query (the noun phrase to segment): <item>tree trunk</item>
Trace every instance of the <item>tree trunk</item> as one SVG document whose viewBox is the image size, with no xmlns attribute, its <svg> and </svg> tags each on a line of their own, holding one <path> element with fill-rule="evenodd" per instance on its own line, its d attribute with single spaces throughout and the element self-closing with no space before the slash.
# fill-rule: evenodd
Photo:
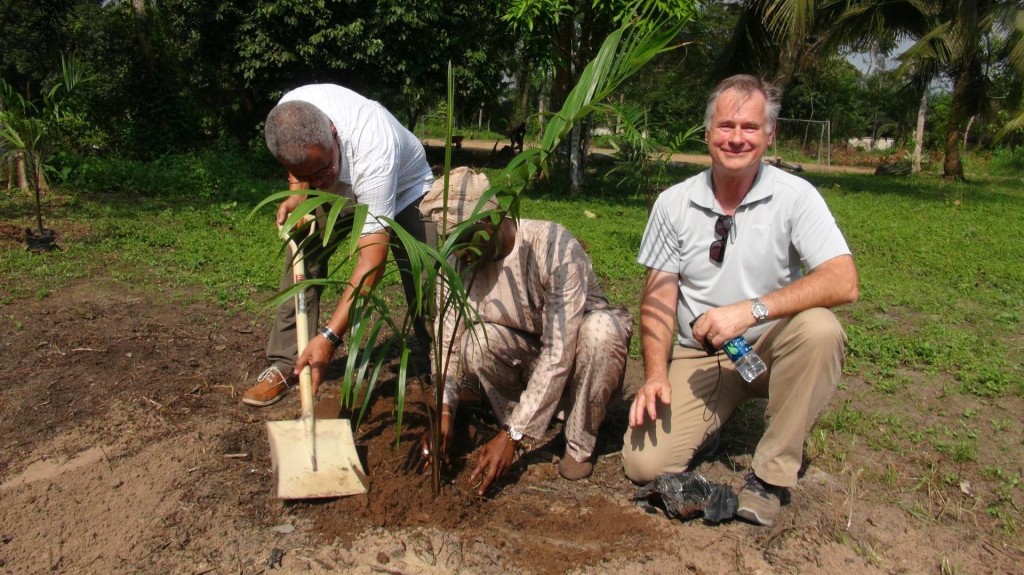
<svg viewBox="0 0 1024 575">
<path fill-rule="evenodd" d="M 968 115 L 967 103 L 970 80 L 970 64 L 965 62 L 960 64 L 960 68 L 956 77 L 947 122 L 943 170 L 944 177 L 963 181 L 964 175 L 961 154 L 962 138 L 961 127 Z"/>
<path fill-rule="evenodd" d="M 145 63 L 149 72 L 155 75 L 156 69 L 150 43 L 148 37 L 146 28 L 147 24 L 147 13 L 148 8 L 146 0 L 132 0 L 131 4 L 135 13 L 136 34 Z"/>
<path fill-rule="evenodd" d="M 975 114 L 978 105 L 979 87 L 974 80 L 981 76 L 980 61 L 978 6 L 976 2 L 967 1 L 955 3 L 959 6 L 957 17 L 959 31 L 958 40 L 964 48 L 955 74 L 953 90 L 947 122 L 944 165 L 944 177 L 964 180 L 964 173 L 961 156 L 962 150 L 961 128 L 967 119 Z"/>
<path fill-rule="evenodd" d="M 44 229 L 41 211 L 41 171 L 38 164 L 38 158 L 33 157 L 33 155 L 25 152 L 22 156 L 24 160 L 25 170 L 26 174 L 31 174 L 29 181 L 29 187 L 34 194 L 35 204 L 35 213 L 38 233 L 41 238 L 44 233 Z"/>
<path fill-rule="evenodd" d="M 787 40 L 785 45 L 781 47 L 778 64 L 776 70 L 772 83 L 777 90 L 780 101 L 783 100 L 785 92 L 792 80 L 803 52 L 803 45 L 801 41 L 797 40 Z"/>
<path fill-rule="evenodd" d="M 913 154 L 912 173 L 919 173 L 921 170 L 921 162 L 923 147 L 924 129 L 927 109 L 928 89 L 927 84 L 924 89 L 920 100 L 915 131 L 915 146 Z"/>
<path fill-rule="evenodd" d="M 546 104 L 548 98 L 542 93 L 538 99 L 538 118 L 539 132 L 538 137 L 542 137 L 544 132 Z"/>
<path fill-rule="evenodd" d="M 973 114 L 969 119 L 963 135 L 963 143 L 962 148 L 965 152 L 967 149 L 967 145 L 970 132 L 972 126 L 974 122 L 977 117 L 977 114 Z"/>
<path fill-rule="evenodd" d="M 415 133 L 420 115 L 418 113 L 415 108 L 411 107 L 406 109 L 407 125 L 407 129 L 411 132 Z"/>
<path fill-rule="evenodd" d="M 569 196 L 574 197 L 578 194 L 581 188 L 583 180 L 583 171 L 581 153 L 581 135 L 582 129 L 579 123 L 573 126 L 570 135 L 569 143 L 570 149 L 570 179 Z"/>
<path fill-rule="evenodd" d="M 551 109 L 556 110 L 561 109 L 574 83 L 575 25 L 574 17 L 561 17 L 558 22 L 554 41 L 555 61 L 554 72 L 551 90 Z"/>
<path fill-rule="evenodd" d="M 25 167 L 25 162 L 23 153 L 17 153 L 14 157 L 15 169 L 17 177 L 17 186 L 22 189 L 29 189 L 29 182 Z"/>
<path fill-rule="evenodd" d="M 530 98 L 531 91 L 530 81 L 532 70 L 524 49 L 523 55 L 518 58 L 516 76 L 516 94 L 514 102 L 514 108 L 509 119 L 509 128 L 510 130 L 522 123 L 527 122 L 533 110 L 531 105 Z"/>
<path fill-rule="evenodd" d="M 622 114 L 615 114 L 614 119 L 615 124 L 613 130 L 613 134 L 617 136 L 622 133 Z M 619 103 L 620 107 L 624 107 L 625 97 L 625 93 L 620 94 Z M 645 119 L 646 121 L 646 111 L 645 113 Z M 645 129 L 647 124 L 645 121 Z"/>
</svg>

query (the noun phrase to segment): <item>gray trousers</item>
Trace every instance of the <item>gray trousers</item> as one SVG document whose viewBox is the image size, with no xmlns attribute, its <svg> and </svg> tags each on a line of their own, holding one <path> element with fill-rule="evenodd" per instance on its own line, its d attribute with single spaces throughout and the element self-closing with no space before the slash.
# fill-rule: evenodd
<svg viewBox="0 0 1024 575">
<path fill-rule="evenodd" d="M 292 373 L 298 352 L 294 302 L 290 299 L 281 304 L 276 310 L 274 322 L 267 341 L 266 356 L 269 362 L 280 369 L 285 375 Z M 318 240 L 311 242 L 303 249 L 307 279 L 322 279 L 328 275 L 328 261 L 342 242 L 347 240 L 352 228 L 351 217 L 339 217 L 327 247 Z M 419 211 L 420 198 L 396 215 L 395 221 L 418 240 L 432 246 L 437 242 L 436 230 L 432 222 L 424 220 Z M 399 268 L 407 303 L 415 300 L 416 282 L 421 280 L 412 276 L 406 251 L 399 241 L 392 239 L 391 252 Z M 305 291 L 310 340 L 320 332 L 320 298 L 323 290 L 323 286 L 310 286 Z M 429 349 L 431 339 L 427 324 L 428 319 L 425 313 L 418 313 L 413 322 L 416 337 L 425 350 Z M 285 262 L 285 270 L 279 285 L 279 293 L 293 286 L 290 255 Z M 326 217 L 319 217 L 318 222 L 326 221 Z"/>
<path fill-rule="evenodd" d="M 524 409 L 536 414 L 523 432 L 529 437 L 542 437 L 559 408 L 565 412 L 564 434 L 566 442 L 566 453 L 579 461 L 589 458 L 594 451 L 598 430 L 605 417 L 607 406 L 621 391 L 632 328 L 631 315 L 620 307 L 586 312 L 580 327 L 575 358 L 566 387 L 559 393 L 524 393 L 533 375 L 541 349 L 539 338 L 535 335 L 493 323 L 475 324 L 472 329 L 486 331 L 475 337 L 467 333 L 462 338 L 462 365 L 465 376 L 484 390 L 499 422 L 504 426 L 522 401 Z M 551 397 L 554 401 L 542 401 L 535 405 L 530 404 L 534 399 L 541 396 Z"/>
<path fill-rule="evenodd" d="M 668 378 L 672 389 L 670 405 L 658 405 L 658 418 L 640 427 L 626 430 L 622 452 L 625 473 L 633 482 L 646 483 L 665 473 L 685 472 L 700 449 L 709 443 L 741 402 L 753 397 L 768 398 L 765 415 L 766 429 L 755 450 L 751 467 L 759 478 L 773 485 L 795 487 L 802 458 L 804 441 L 826 406 L 841 377 L 847 337 L 831 310 L 814 308 L 791 317 L 775 321 L 753 346 L 769 370 L 749 384 L 744 382 L 724 352 L 710 357 L 701 351 L 675 345 L 670 363 Z"/>
</svg>

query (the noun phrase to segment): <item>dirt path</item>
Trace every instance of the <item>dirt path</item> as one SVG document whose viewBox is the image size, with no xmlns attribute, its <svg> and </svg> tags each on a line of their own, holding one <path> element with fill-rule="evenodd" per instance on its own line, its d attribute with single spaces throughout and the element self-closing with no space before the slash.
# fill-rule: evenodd
<svg viewBox="0 0 1024 575">
<path fill-rule="evenodd" d="M 554 428 L 550 440 L 525 456 L 491 498 L 474 497 L 468 484 L 472 450 L 497 432 L 484 409 L 463 409 L 456 461 L 437 500 L 431 498 L 428 477 L 413 470 L 408 455 L 426 420 L 413 387 L 400 446 L 395 447 L 393 403 L 384 393 L 357 434 L 372 484 L 369 496 L 327 501 L 285 504 L 274 497 L 264 421 L 297 417 L 296 396 L 260 411 L 240 405 L 239 394 L 261 368 L 265 318 L 234 317 L 207 303 L 185 303 L 154 285 L 142 290 L 97 277 L 55 291 L 46 299 L 0 300 L 0 382 L 0 573 L 355 573 L 478 573 L 826 573 L 830 574 L 937 573 L 946 559 L 965 573 L 1019 573 L 1022 555 L 1000 548 L 972 521 L 918 519 L 886 495 L 861 489 L 857 461 L 833 476 L 811 463 L 774 528 L 759 528 L 737 521 L 707 527 L 699 519 L 683 523 L 641 511 L 629 499 L 636 489 L 623 478 L 618 455 L 626 420 L 625 403 L 616 403 L 602 430 L 595 476 L 575 484 L 559 479 L 553 463 L 562 450 Z M 760 424 L 756 409 L 728 426 L 718 453 L 697 469 L 710 479 L 738 487 Z M 638 362 L 630 362 L 626 385 L 627 398 L 642 381 Z M 864 385 L 850 379 L 835 401 L 860 392 Z M 328 391 L 319 407 L 330 411 L 337 400 Z"/>
<path fill-rule="evenodd" d="M 874 173 L 874 169 L 860 166 L 846 166 L 806 163 L 800 165 L 804 171 L 816 173 L 836 173 L 869 174 Z M 711 161 L 707 154 L 689 154 L 675 153 L 671 157 L 669 162 L 702 166 L 711 166 Z M 495 142 L 487 140 L 467 140 L 462 141 L 461 146 L 466 149 L 482 152 L 489 152 L 495 149 Z M 429 138 L 423 140 L 425 145 L 431 147 L 443 147 L 444 139 L 435 139 Z M 613 155 L 615 151 L 609 148 L 599 148 L 591 147 L 591 154 Z M 498 149 L 507 144 L 507 140 L 503 140 L 498 144 Z M 530 143 L 525 146 L 530 147 Z"/>
</svg>

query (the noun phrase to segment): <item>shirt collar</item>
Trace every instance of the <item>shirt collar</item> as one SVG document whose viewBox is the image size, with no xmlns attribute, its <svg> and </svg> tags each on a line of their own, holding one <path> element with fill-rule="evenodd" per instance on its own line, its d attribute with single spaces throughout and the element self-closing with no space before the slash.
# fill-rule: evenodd
<svg viewBox="0 0 1024 575">
<path fill-rule="evenodd" d="M 771 197 L 773 175 L 770 170 L 771 168 L 762 163 L 750 189 L 740 204 L 741 206 L 751 204 Z M 707 210 L 716 211 L 717 202 L 714 197 L 712 179 L 712 170 L 708 169 L 702 173 L 702 189 L 691 198 L 692 203 Z"/>
</svg>

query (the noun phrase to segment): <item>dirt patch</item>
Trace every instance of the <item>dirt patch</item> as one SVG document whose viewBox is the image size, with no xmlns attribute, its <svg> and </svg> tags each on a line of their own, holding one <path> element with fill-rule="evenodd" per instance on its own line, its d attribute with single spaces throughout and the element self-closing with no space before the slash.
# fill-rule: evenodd
<svg viewBox="0 0 1024 575">
<path fill-rule="evenodd" d="M 641 511 L 629 500 L 635 489 L 623 476 L 618 455 L 626 420 L 625 403 L 615 404 L 601 431 L 595 476 L 575 484 L 559 479 L 554 463 L 563 450 L 557 427 L 516 465 L 488 498 L 475 497 L 468 482 L 474 449 L 498 432 L 483 406 L 461 410 L 455 460 L 436 499 L 431 492 L 429 475 L 418 472 L 411 453 L 426 423 L 423 388 L 412 386 L 399 444 L 395 441 L 394 401 L 382 392 L 356 436 L 372 486 L 368 496 L 290 504 L 274 498 L 265 423 L 298 416 L 296 396 L 259 411 L 241 405 L 239 395 L 261 368 L 267 318 L 229 315 L 215 306 L 186 299 L 155 286 L 139 289 L 96 277 L 53 292 L 48 298 L 11 301 L 0 307 L 0 446 L 0 573 L 291 573 L 295 572 L 402 573 L 906 573 L 939 572 L 943 560 L 970 574 L 1018 572 L 1024 558 L 1018 548 L 993 535 L 993 522 L 982 512 L 959 517 L 946 513 L 923 517 L 914 510 L 926 499 L 895 501 L 893 495 L 860 488 L 859 472 L 875 453 L 853 449 L 849 469 L 830 474 L 811 463 L 776 525 L 768 530 L 733 521 L 712 528 L 697 520 L 681 523 Z M 720 451 L 698 469 L 712 480 L 738 486 L 760 430 L 758 405 L 740 412 L 723 435 Z M 642 381 L 639 362 L 632 361 L 627 372 L 627 399 Z M 836 404 L 863 393 L 864 384 L 850 379 Z M 337 403 L 336 390 L 328 389 L 320 399 L 321 414 Z"/>
</svg>

